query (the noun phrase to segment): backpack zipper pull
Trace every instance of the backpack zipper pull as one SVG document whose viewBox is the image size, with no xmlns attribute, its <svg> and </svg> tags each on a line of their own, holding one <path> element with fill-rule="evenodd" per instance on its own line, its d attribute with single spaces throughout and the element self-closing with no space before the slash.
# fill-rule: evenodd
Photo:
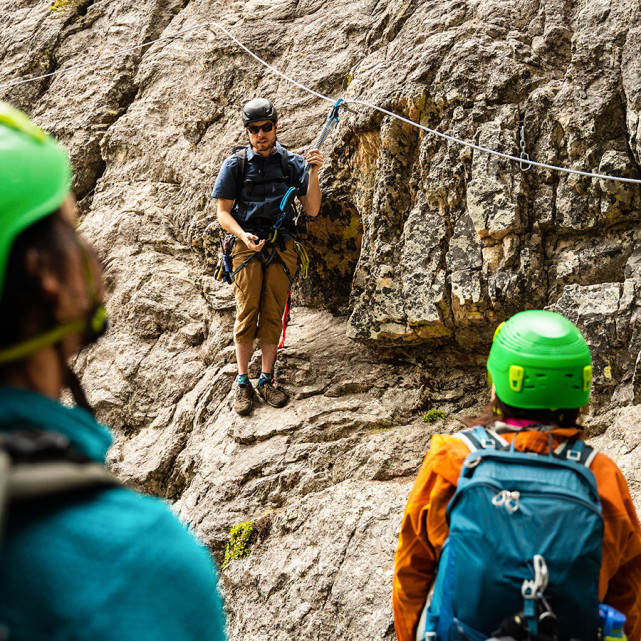
<svg viewBox="0 0 641 641">
<path fill-rule="evenodd" d="M 502 490 L 492 498 L 492 504 L 497 507 L 505 506 L 506 510 L 511 513 L 516 512 L 519 508 L 520 491 L 515 491 L 511 492 L 507 490 Z"/>
</svg>

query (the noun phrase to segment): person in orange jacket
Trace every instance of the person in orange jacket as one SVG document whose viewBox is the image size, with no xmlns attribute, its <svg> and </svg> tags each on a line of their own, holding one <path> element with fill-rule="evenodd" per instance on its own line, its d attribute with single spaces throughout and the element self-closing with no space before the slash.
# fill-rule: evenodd
<svg viewBox="0 0 641 641">
<path fill-rule="evenodd" d="M 490 426 L 517 450 L 546 454 L 568 440 L 584 438 L 578 421 L 581 407 L 588 402 L 591 386 L 591 362 L 585 341 L 579 330 L 563 317 L 552 312 L 530 311 L 517 314 L 497 329 L 487 366 L 493 391 L 490 414 L 477 422 Z M 426 603 L 436 576 L 442 548 L 449 534 L 446 510 L 456 491 L 464 461 L 471 452 L 465 440 L 449 435 L 437 434 L 433 438 L 408 500 L 402 523 L 395 560 L 393 595 L 394 624 L 398 641 L 412 641 L 424 639 Z M 596 453 L 589 467 L 594 475 L 601 504 L 603 523 L 602 556 L 598 589 L 599 600 L 614 607 L 626 616 L 625 632 L 629 641 L 641 641 L 641 526 L 625 478 L 615 463 L 603 453 Z M 528 363 L 538 358 L 538 369 L 552 375 L 564 376 L 562 358 L 569 337 L 585 346 L 589 364 L 583 367 L 583 390 L 575 392 L 569 403 L 567 389 L 552 380 L 533 401 L 519 402 L 519 395 L 514 392 L 519 377 L 528 376 Z M 513 361 L 525 366 L 510 367 L 501 357 L 511 349 Z M 547 348 L 551 364 L 547 371 L 539 366 Z M 526 389 L 523 398 L 533 391 Z"/>
</svg>

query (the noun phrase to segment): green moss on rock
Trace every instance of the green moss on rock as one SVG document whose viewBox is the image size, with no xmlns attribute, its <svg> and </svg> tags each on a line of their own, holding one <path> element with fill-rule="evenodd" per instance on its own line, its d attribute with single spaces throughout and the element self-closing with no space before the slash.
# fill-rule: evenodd
<svg viewBox="0 0 641 641">
<path fill-rule="evenodd" d="M 425 413 L 422 418 L 423 422 L 430 424 L 434 423 L 441 419 L 446 419 L 448 415 L 443 410 L 437 409 L 431 409 Z"/>
<path fill-rule="evenodd" d="M 249 520 L 235 525 L 230 529 L 229 536 L 229 540 L 226 546 L 223 568 L 229 564 L 232 560 L 242 558 L 248 556 L 250 549 L 250 540 L 254 527 L 254 520 Z"/>
</svg>

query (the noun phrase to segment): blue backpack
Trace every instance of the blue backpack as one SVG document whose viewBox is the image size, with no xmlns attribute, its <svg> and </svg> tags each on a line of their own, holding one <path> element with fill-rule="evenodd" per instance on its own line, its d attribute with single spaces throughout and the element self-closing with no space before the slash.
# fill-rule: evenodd
<svg viewBox="0 0 641 641">
<path fill-rule="evenodd" d="M 449 536 L 442 549 L 431 601 L 426 610 L 425 638 L 440 641 L 480 641 L 492 636 L 505 620 L 518 614 L 527 624 L 527 633 L 532 638 L 539 636 L 539 627 L 546 617 L 553 617 L 559 641 L 574 639 L 593 641 L 597 638 L 599 603 L 598 594 L 603 526 L 600 501 L 594 476 L 589 467 L 597 452 L 580 441 L 567 441 L 548 454 L 519 452 L 496 432 L 478 426 L 455 435 L 469 446 L 470 452 L 463 464 L 456 492 L 447 509 Z"/>
</svg>

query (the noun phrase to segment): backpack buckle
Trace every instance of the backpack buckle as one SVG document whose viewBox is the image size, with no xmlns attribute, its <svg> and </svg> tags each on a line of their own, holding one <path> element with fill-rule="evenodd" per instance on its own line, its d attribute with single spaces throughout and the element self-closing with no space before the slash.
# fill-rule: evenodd
<svg viewBox="0 0 641 641">
<path fill-rule="evenodd" d="M 566 458 L 569 460 L 575 461 L 576 462 L 580 461 L 581 457 L 581 453 L 582 452 L 571 449 L 569 449 L 566 454 Z"/>
<path fill-rule="evenodd" d="M 481 440 L 481 444 L 484 449 L 495 449 L 496 447 L 495 442 L 491 439 L 488 438 L 486 439 Z"/>
<path fill-rule="evenodd" d="M 475 458 L 474 460 L 468 461 L 466 456 L 465 462 L 464 460 L 463 466 L 466 468 L 474 468 L 478 466 L 482 461 L 482 458 L 480 457 Z"/>
<path fill-rule="evenodd" d="M 524 580 L 521 588 L 522 596 L 526 599 L 532 599 L 536 598 L 545 591 L 548 585 L 549 575 L 547 565 L 543 556 L 538 554 L 533 556 L 534 574 L 534 580 Z"/>
</svg>

